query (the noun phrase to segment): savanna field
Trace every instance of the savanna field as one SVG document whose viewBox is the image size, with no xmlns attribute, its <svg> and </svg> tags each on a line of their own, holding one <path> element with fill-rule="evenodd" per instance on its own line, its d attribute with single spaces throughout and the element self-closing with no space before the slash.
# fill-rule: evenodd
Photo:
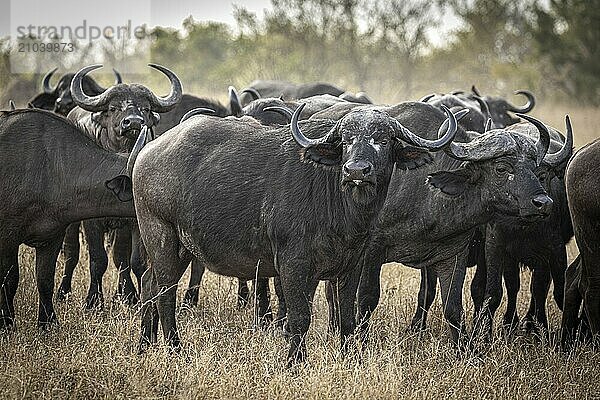
<svg viewBox="0 0 600 400">
<path fill-rule="evenodd" d="M 484 398 L 579 399 L 600 398 L 600 353 L 582 345 L 569 354 L 554 350 L 561 316 L 550 294 L 547 301 L 551 331 L 549 338 L 518 334 L 508 339 L 497 328 L 495 339 L 480 357 L 459 357 L 450 344 L 438 294 L 429 317 L 429 330 L 419 334 L 408 332 L 407 328 L 414 311 L 419 284 L 419 272 L 394 263 L 383 268 L 381 302 L 372 319 L 370 343 L 360 353 L 341 358 L 338 340 L 327 333 L 327 306 L 322 285 L 317 292 L 308 339 L 309 363 L 292 370 L 285 370 L 286 340 L 274 328 L 264 331 L 253 329 L 253 307 L 241 310 L 236 307 L 237 280 L 207 272 L 202 283 L 199 307 L 178 310 L 178 320 L 184 347 L 180 355 L 171 356 L 161 342 L 141 357 L 136 352 L 139 329 L 139 311 L 111 300 L 116 287 L 117 269 L 111 264 L 104 279 L 106 305 L 103 311 L 84 311 L 84 300 L 89 280 L 87 251 L 84 245 L 75 275 L 72 293 L 66 302 L 56 304 L 60 325 L 42 334 L 37 327 L 37 293 L 35 285 L 35 260 L 33 250 L 22 245 L 20 256 L 20 283 L 15 301 L 17 324 L 16 331 L 0 334 L 0 398 L 264 398 L 273 399 L 328 398 L 351 399 L 380 398 Z M 564 115 L 568 112 L 572 118 L 576 147 L 594 140 L 600 132 L 600 109 L 541 105 L 532 114 L 564 132 Z M 519 314 L 524 316 L 529 300 L 528 287 L 530 272 L 523 270 L 519 306 Z M 472 317 L 469 283 L 474 271 L 469 270 L 463 296 L 469 328 Z M 58 284 L 64 266 L 61 254 L 55 280 Z M 569 262 L 578 254 L 575 243 L 569 245 Z M 181 297 L 189 277 L 187 272 L 180 284 Z M 503 304 L 496 316 L 497 327 L 504 311 Z"/>
</svg>

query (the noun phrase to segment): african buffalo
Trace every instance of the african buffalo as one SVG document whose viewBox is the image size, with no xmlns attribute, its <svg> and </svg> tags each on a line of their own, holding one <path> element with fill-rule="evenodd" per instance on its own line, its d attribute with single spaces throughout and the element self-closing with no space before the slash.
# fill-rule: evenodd
<svg viewBox="0 0 600 400">
<path fill-rule="evenodd" d="M 15 316 L 13 303 L 19 279 L 18 252 L 20 243 L 36 248 L 36 277 L 39 296 L 38 325 L 44 328 L 56 321 L 52 300 L 56 262 L 66 227 L 76 221 L 104 216 L 135 217 L 130 187 L 124 186 L 119 201 L 105 186 L 105 182 L 123 173 L 127 165 L 127 157 L 101 149 L 72 123 L 62 117 L 47 111 L 30 109 L 0 112 L 0 173 L 5 189 L 0 192 L 0 274 L 3 278 L 0 282 L 0 328 L 13 327 Z M 143 140 L 138 140 L 132 154 L 137 153 L 143 144 Z"/>
<path fill-rule="evenodd" d="M 600 203 L 598 199 L 598 187 L 600 187 L 600 179 L 598 175 L 598 169 L 600 165 L 600 141 L 597 140 L 579 150 L 572 158 L 567 168 L 565 180 L 570 213 L 572 218 L 576 241 L 580 251 L 579 258 L 568 267 L 566 275 L 564 307 L 563 312 L 561 332 L 561 341 L 564 348 L 569 347 L 575 338 L 581 306 L 583 301 L 583 318 L 587 320 L 591 334 L 596 337 L 600 332 L 600 273 L 597 265 L 600 252 L 600 233 L 599 229 Z"/>
<path fill-rule="evenodd" d="M 532 269 L 530 306 L 524 321 L 526 329 L 535 328 L 535 322 L 547 329 L 546 300 L 551 280 L 554 282 L 554 298 L 558 306 L 562 311 L 564 292 L 564 276 L 567 264 L 566 244 L 574 234 L 569 214 L 564 181 L 564 174 L 567 162 L 571 156 L 573 144 L 573 133 L 568 115 L 566 121 L 567 136 L 565 140 L 555 128 L 548 127 L 550 136 L 559 140 L 550 140 L 549 151 L 555 153 L 547 155 L 535 173 L 545 189 L 553 200 L 553 206 L 549 216 L 539 221 L 521 223 L 513 218 L 498 218 L 488 224 L 485 230 L 485 262 L 477 264 L 477 271 L 471 286 L 475 308 L 477 328 L 488 339 L 491 334 L 491 324 L 494 314 L 502 299 L 502 285 L 501 280 L 503 275 L 507 291 L 508 303 L 503 322 L 505 327 L 511 329 L 518 326 L 519 319 L 516 309 L 517 295 L 520 288 L 520 262 Z M 513 131 L 534 138 L 538 136 L 530 123 L 519 123 L 506 128 L 508 132 Z"/>
<path fill-rule="evenodd" d="M 482 133 L 486 130 L 486 126 L 491 117 L 488 107 L 484 100 L 477 96 L 471 96 L 471 98 L 475 100 L 475 102 L 462 99 L 456 95 L 450 94 L 440 95 L 442 94 L 431 94 L 421 99 L 422 102 L 428 103 L 440 109 L 441 105 L 444 105 L 454 112 L 465 108 L 469 110 L 469 113 L 459 121 L 459 125 L 464 129 L 468 131 L 473 131 Z M 491 128 L 498 128 L 501 126 L 495 126 L 492 119 Z"/>
<path fill-rule="evenodd" d="M 534 173 L 546 155 L 549 141 L 548 131 L 537 121 L 528 117 L 540 131 L 540 141 L 514 131 L 492 130 L 481 135 L 458 130 L 457 140 L 464 143 L 453 143 L 446 152 L 436 154 L 433 163 L 410 174 L 397 169 L 391 180 L 385 204 L 379 214 L 366 251 L 358 295 L 358 321 L 366 331 L 369 317 L 379 302 L 379 274 L 383 263 L 395 261 L 414 268 L 424 269 L 440 282 L 445 317 L 448 322 L 454 343 L 458 342 L 464 327 L 462 300 L 462 290 L 470 242 L 478 227 L 499 216 L 511 216 L 523 219 L 546 216 L 550 213 L 552 203 Z M 406 103 L 395 106 L 394 117 L 411 130 L 422 133 L 430 131 L 430 127 L 441 122 L 443 115 L 429 105 L 421 103 Z M 420 303 L 432 303 L 434 292 L 418 294 Z M 425 124 L 416 112 L 422 108 L 432 115 Z M 418 324 L 425 310 L 418 309 L 412 324 Z"/>
<path fill-rule="evenodd" d="M 147 249 L 150 265 L 143 278 L 142 291 L 143 306 L 140 352 L 157 339 L 159 315 L 165 339 L 172 348 L 177 349 L 181 346 L 175 319 L 175 295 L 178 282 L 193 255 L 202 260 L 209 269 L 220 274 L 248 279 L 280 275 L 288 310 L 288 327 L 290 334 L 289 364 L 304 360 L 306 352 L 304 339 L 310 323 L 311 303 L 319 280 L 328 280 L 356 274 L 359 258 L 372 221 L 385 197 L 388 181 L 393 169 L 416 168 L 431 159 L 427 149 L 438 150 L 448 147 L 456 131 L 456 121 L 453 114 L 446 110 L 450 121 L 446 132 L 441 139 L 423 140 L 380 110 L 352 112 L 337 122 L 325 120 L 297 122 L 302 106 L 294 112 L 290 128 L 271 128 L 251 121 L 198 116 L 189 119 L 158 138 L 139 156 L 134 169 L 134 194 L 141 234 Z M 344 324 L 341 332 L 344 339 L 353 332 L 354 314 L 349 312 L 352 317 Z M 355 293 L 356 285 L 352 284 L 346 288 Z M 290 129 L 295 142 L 288 141 Z"/>
<path fill-rule="evenodd" d="M 527 99 L 527 103 L 523 106 L 519 107 L 512 104 L 502 97 L 492 96 L 482 96 L 476 88 L 473 85 L 471 89 L 471 94 L 459 93 L 456 96 L 464 100 L 471 101 L 475 107 L 479 105 L 475 98 L 478 97 L 482 99 L 487 105 L 491 117 L 494 123 L 494 127 L 499 128 L 503 128 L 519 122 L 519 119 L 512 116 L 509 112 L 518 113 L 529 113 L 534 107 L 536 102 L 533 94 L 526 90 L 518 90 L 514 93 L 524 95 Z"/>
<path fill-rule="evenodd" d="M 255 80 L 247 87 L 253 89 L 263 97 L 278 97 L 282 96 L 286 99 L 296 100 L 323 94 L 328 94 L 337 97 L 345 93 L 345 91 L 331 84 L 320 82 L 297 84 L 283 81 Z M 242 104 L 247 104 L 253 96 L 249 93 L 245 93 L 241 95 Z"/>
<path fill-rule="evenodd" d="M 65 116 L 76 106 L 71 96 L 70 88 L 72 80 L 75 74 L 71 73 L 67 73 L 61 77 L 54 88 L 51 87 L 50 81 L 57 68 L 55 68 L 46 74 L 43 79 L 43 93 L 39 94 L 32 99 L 29 103 L 31 107 L 36 108 L 54 111 L 58 114 Z M 82 84 L 84 92 L 90 95 L 95 96 L 103 93 L 106 89 L 102 87 L 94 80 L 90 77 L 86 76 L 83 80 Z M 119 73 L 113 68 L 116 79 L 114 85 L 122 83 L 122 79 Z"/>
<path fill-rule="evenodd" d="M 102 66 L 94 65 L 83 68 L 74 76 L 71 85 L 71 93 L 74 101 L 78 106 L 69 113 L 68 118 L 80 127 L 100 146 L 109 151 L 120 153 L 130 152 L 143 127 L 148 127 L 150 137 L 155 137 L 154 128 L 160 120 L 160 114 L 172 110 L 182 98 L 182 85 L 176 75 L 165 67 L 149 63 L 149 66 L 165 74 L 171 82 L 171 92 L 165 97 L 158 97 L 142 84 L 119 84 L 96 96 L 89 96 L 83 92 L 83 82 L 88 73 Z M 114 229 L 113 252 L 113 259 L 119 271 L 119 282 L 116 294 L 129 303 L 137 301 L 137 294 L 131 276 L 131 269 L 140 280 L 145 268 L 145 263 L 139 251 L 140 246 L 136 231 L 135 220 L 102 219 L 83 222 L 84 232 L 87 241 L 90 258 L 90 285 L 86 301 L 87 309 L 103 305 L 102 278 L 108 264 L 108 258 L 104 245 L 104 234 Z M 78 260 L 78 228 L 70 226 L 66 237 L 65 256 L 68 261 L 59 290 L 59 297 L 63 298 L 70 292 L 73 273 Z"/>
</svg>

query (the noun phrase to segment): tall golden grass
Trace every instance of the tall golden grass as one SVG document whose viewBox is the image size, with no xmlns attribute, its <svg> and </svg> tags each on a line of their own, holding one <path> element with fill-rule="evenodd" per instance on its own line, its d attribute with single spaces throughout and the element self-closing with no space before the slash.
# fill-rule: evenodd
<svg viewBox="0 0 600 400">
<path fill-rule="evenodd" d="M 560 323 L 560 313 L 552 301 L 548 300 L 552 335 L 550 341 L 523 335 L 508 341 L 499 330 L 482 359 L 459 357 L 449 342 L 438 296 L 429 319 L 430 329 L 421 334 L 409 333 L 406 329 L 414 310 L 419 281 L 419 272 L 397 264 L 387 264 L 383 270 L 381 303 L 373 317 L 371 341 L 360 356 L 342 357 L 338 349 L 338 340 L 327 334 L 327 309 L 322 288 L 318 291 L 313 311 L 313 321 L 308 338 L 309 360 L 306 365 L 291 371 L 284 369 L 287 343 L 275 330 L 255 331 L 252 327 L 252 309 L 237 310 L 235 306 L 236 280 L 208 273 L 202 283 L 200 305 L 192 310 L 179 310 L 178 319 L 185 346 L 181 354 L 172 356 L 161 343 L 142 356 L 136 355 L 136 344 L 139 331 L 139 311 L 109 300 L 104 311 L 84 312 L 84 299 L 88 281 L 87 256 L 83 257 L 75 275 L 74 292 L 65 303 L 57 304 L 60 326 L 44 334 L 36 328 L 37 296 L 34 280 L 34 251 L 23 246 L 20 253 L 21 275 L 16 301 L 17 330 L 0 336 L 0 398 L 211 398 L 320 399 L 409 398 L 420 399 L 443 398 L 596 398 L 600 396 L 600 354 L 584 346 L 569 354 L 554 351 L 555 335 Z M 111 265 L 104 281 L 107 299 L 115 292 L 116 270 Z M 526 312 L 529 272 L 523 271 L 523 289 L 519 296 L 520 313 Z M 464 294 L 467 316 L 473 314 L 466 283 Z M 62 259 L 57 269 L 59 276 L 63 266 Z M 184 287 L 187 276 L 180 283 Z"/>
</svg>

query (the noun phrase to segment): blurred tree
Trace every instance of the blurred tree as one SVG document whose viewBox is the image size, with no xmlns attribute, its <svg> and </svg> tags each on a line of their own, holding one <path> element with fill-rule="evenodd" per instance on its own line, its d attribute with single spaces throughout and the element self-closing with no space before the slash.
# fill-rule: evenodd
<svg viewBox="0 0 600 400">
<path fill-rule="evenodd" d="M 600 104 L 600 0 L 551 0 L 548 9 L 538 2 L 535 7 L 535 19 L 532 26 L 537 51 L 549 65 L 554 73 L 548 77 L 570 96 L 581 101 L 596 105 Z"/>
<path fill-rule="evenodd" d="M 375 47 L 393 61 L 390 73 L 397 81 L 403 83 L 405 96 L 412 96 L 415 77 L 420 63 L 424 56 L 424 51 L 430 44 L 427 35 L 427 30 L 436 26 L 439 22 L 433 15 L 432 11 L 434 3 L 429 1 L 415 0 L 379 0 L 372 5 L 368 12 L 368 35 L 375 40 Z"/>
</svg>

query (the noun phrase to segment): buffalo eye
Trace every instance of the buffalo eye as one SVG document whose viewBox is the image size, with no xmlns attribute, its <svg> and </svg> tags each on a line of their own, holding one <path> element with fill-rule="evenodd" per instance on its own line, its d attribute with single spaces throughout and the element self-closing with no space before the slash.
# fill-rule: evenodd
<svg viewBox="0 0 600 400">
<path fill-rule="evenodd" d="M 387 139 L 383 139 L 385 140 L 382 140 L 376 143 L 383 146 L 386 146 L 388 144 L 388 140 Z"/>
<path fill-rule="evenodd" d="M 500 163 L 495 166 L 495 172 L 500 175 L 503 175 L 511 172 L 512 170 L 511 166 L 508 164 L 504 163 Z"/>
<path fill-rule="evenodd" d="M 115 112 L 117 110 L 116 106 L 110 106 L 109 109 L 110 112 Z"/>
<path fill-rule="evenodd" d="M 148 107 L 144 107 L 141 109 L 143 110 L 141 111 L 146 113 L 150 111 L 150 108 Z"/>
</svg>

